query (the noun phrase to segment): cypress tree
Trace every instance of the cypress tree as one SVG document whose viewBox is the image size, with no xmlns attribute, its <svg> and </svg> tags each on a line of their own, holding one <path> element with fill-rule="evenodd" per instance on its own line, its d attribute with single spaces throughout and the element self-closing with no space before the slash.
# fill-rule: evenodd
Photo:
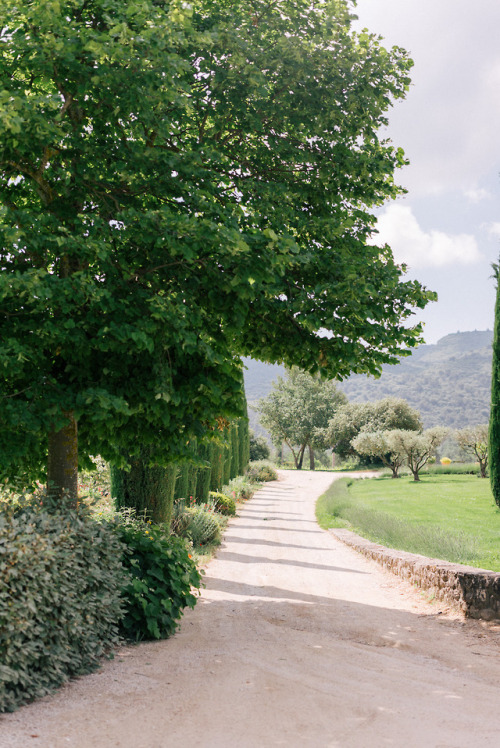
<svg viewBox="0 0 500 748">
<path fill-rule="evenodd" d="M 249 431 L 248 418 L 241 418 L 239 421 L 238 435 L 239 439 L 239 474 L 244 474 L 248 466 L 250 453 L 249 438 Z"/>
<path fill-rule="evenodd" d="M 489 429 L 489 461 L 490 465 L 489 470 L 491 487 L 494 499 L 497 505 L 500 506 L 500 299 L 499 276 L 499 265 L 493 263 L 494 277 L 497 283 L 493 345 L 492 374 L 491 397 L 491 405 Z"/>
<path fill-rule="evenodd" d="M 231 469 L 232 457 L 231 446 L 230 431 L 230 427 L 224 432 L 223 461 L 223 470 L 222 485 L 226 485 L 230 481 L 231 477 Z"/>
<path fill-rule="evenodd" d="M 231 480 L 240 474 L 239 445 L 239 428 L 238 421 L 234 421 L 231 425 L 230 430 L 230 447 L 231 455 L 230 476 Z"/>
<path fill-rule="evenodd" d="M 210 459 L 211 471 L 210 490 L 217 491 L 221 490 L 223 483 L 225 450 L 224 445 L 219 442 L 214 441 L 210 446 Z"/>
<path fill-rule="evenodd" d="M 178 469 L 175 463 L 167 467 L 149 466 L 149 456 L 144 449 L 140 459 L 132 459 L 130 470 L 126 471 L 120 468 L 111 467 L 111 492 L 117 508 L 133 508 L 139 517 L 143 517 L 157 523 L 163 523 L 170 524 L 174 495 L 176 478 Z"/>
<path fill-rule="evenodd" d="M 196 481 L 195 492 L 192 494 L 198 503 L 206 503 L 209 498 L 209 493 L 211 486 L 211 478 L 212 470 L 210 460 L 212 450 L 212 446 L 204 446 L 198 448 L 198 457 L 202 459 L 205 465 L 201 466 L 198 466 L 196 473 Z"/>
<path fill-rule="evenodd" d="M 175 499 L 186 498 L 188 497 L 189 493 L 190 463 L 184 462 L 180 465 L 179 469 L 175 487 Z"/>
<path fill-rule="evenodd" d="M 199 471 L 208 468 L 201 468 L 194 464 L 190 464 L 188 474 L 188 482 L 187 495 L 189 498 L 196 497 L 197 486 Z"/>
</svg>

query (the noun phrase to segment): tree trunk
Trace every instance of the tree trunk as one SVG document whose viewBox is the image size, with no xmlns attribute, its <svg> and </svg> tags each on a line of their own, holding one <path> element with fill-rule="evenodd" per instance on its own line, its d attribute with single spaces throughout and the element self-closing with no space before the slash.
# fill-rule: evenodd
<svg viewBox="0 0 500 748">
<path fill-rule="evenodd" d="M 391 478 L 396 479 L 399 477 L 398 472 L 399 466 L 391 466 L 392 474 Z"/>
<path fill-rule="evenodd" d="M 310 470 L 315 470 L 315 458 L 314 451 L 310 445 L 309 448 L 309 454 Z"/>
<path fill-rule="evenodd" d="M 297 471 L 302 469 L 304 455 L 305 449 L 305 445 L 303 445 L 300 449 L 298 457 L 298 459 L 296 462 Z"/>
<path fill-rule="evenodd" d="M 48 448 L 47 489 L 50 495 L 60 500 L 66 495 L 76 507 L 78 500 L 78 443 L 77 424 L 73 411 L 66 411 L 62 414 L 67 418 L 67 425 L 57 432 L 52 427 L 49 433 Z"/>
<path fill-rule="evenodd" d="M 332 469 L 334 469 L 336 465 L 336 455 L 334 451 L 332 449 L 332 457 L 331 461 Z"/>
<path fill-rule="evenodd" d="M 413 471 L 412 469 L 413 476 L 413 480 L 416 481 L 420 481 L 419 472 L 419 470 Z"/>
<path fill-rule="evenodd" d="M 295 466 L 296 469 L 300 469 L 299 464 L 300 451 L 296 456 L 294 449 L 289 445 L 286 446 L 290 446 L 289 447 L 293 457 Z M 283 461 L 283 448 L 282 450 L 282 463 Z"/>
<path fill-rule="evenodd" d="M 479 460 L 480 471 L 480 475 L 483 479 L 487 477 L 486 472 L 487 466 L 487 462 L 483 460 Z"/>
</svg>

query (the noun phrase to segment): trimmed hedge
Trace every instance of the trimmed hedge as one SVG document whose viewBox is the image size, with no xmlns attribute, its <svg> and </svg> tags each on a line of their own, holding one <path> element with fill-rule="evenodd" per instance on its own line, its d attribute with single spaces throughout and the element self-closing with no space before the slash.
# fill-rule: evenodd
<svg viewBox="0 0 500 748">
<path fill-rule="evenodd" d="M 127 578 L 122 565 L 123 547 L 110 525 L 97 523 L 84 508 L 76 510 L 62 504 L 51 506 L 47 498 L 43 497 L 36 502 L 24 500 L 14 509 L 2 511 L 0 520 L 0 712 L 12 711 L 22 704 L 49 693 L 71 677 L 92 671 L 98 666 L 100 658 L 119 642 L 118 623 L 124 613 L 121 591 Z"/>
</svg>

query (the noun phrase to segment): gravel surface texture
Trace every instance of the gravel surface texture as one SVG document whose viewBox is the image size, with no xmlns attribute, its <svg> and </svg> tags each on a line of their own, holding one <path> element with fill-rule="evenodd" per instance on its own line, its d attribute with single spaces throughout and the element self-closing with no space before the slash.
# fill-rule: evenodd
<svg viewBox="0 0 500 748">
<path fill-rule="evenodd" d="M 206 586 L 195 609 L 186 612 L 179 632 L 169 640 L 123 648 L 98 672 L 72 682 L 52 696 L 0 718 L 0 748 L 161 748 L 183 746 L 210 748 L 324 747 L 333 748 L 499 748 L 500 738 L 500 631 L 496 625 L 463 620 L 457 613 L 426 601 L 425 597 L 320 529 L 315 520 L 315 501 L 338 474 L 282 471 L 279 481 L 265 485 L 230 522 L 220 551 L 207 567 Z"/>
</svg>

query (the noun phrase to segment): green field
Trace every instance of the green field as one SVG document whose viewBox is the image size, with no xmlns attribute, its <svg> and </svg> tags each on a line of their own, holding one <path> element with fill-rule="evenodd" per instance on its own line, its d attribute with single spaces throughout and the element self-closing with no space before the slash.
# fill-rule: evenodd
<svg viewBox="0 0 500 748">
<path fill-rule="evenodd" d="M 337 482 L 318 500 L 316 511 L 319 524 L 323 527 L 347 527 L 374 541 L 390 547 L 500 572 L 500 509 L 494 504 L 488 480 L 469 475 L 427 475 L 417 483 L 405 477 L 396 480 L 386 477 L 363 480 L 344 479 Z"/>
</svg>

